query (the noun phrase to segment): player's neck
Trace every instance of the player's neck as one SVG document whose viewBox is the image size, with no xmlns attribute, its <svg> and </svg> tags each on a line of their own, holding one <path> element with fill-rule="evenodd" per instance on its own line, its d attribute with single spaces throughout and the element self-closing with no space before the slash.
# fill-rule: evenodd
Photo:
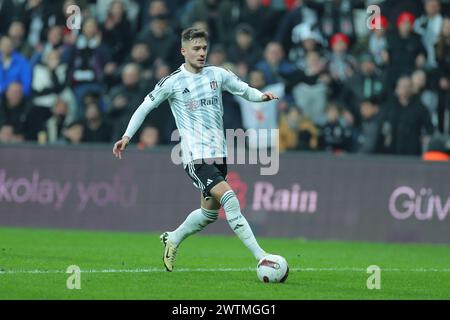
<svg viewBox="0 0 450 320">
<path fill-rule="evenodd" d="M 201 68 L 196 68 L 189 64 L 190 63 L 185 62 L 184 65 L 184 67 L 188 72 L 196 74 L 200 73 L 202 71 L 203 67 Z"/>
</svg>

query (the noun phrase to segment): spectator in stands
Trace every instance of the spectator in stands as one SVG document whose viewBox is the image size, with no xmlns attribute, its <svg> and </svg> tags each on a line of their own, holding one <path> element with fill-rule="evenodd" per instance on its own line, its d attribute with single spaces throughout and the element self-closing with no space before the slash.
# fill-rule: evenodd
<svg viewBox="0 0 450 320">
<path fill-rule="evenodd" d="M 131 29 L 134 33 L 136 31 L 139 24 L 139 18 L 138 16 L 140 12 L 138 1 L 132 0 L 119 0 L 119 1 L 123 7 L 126 15 L 124 18 L 129 21 L 132 26 Z M 108 15 L 114 2 L 117 2 L 118 0 L 103 0 L 101 1 L 96 1 L 95 8 L 96 19 L 100 24 L 104 24 L 108 17 Z M 144 13 L 143 9 L 141 12 Z"/>
<path fill-rule="evenodd" d="M 413 72 L 411 76 L 412 84 L 412 92 L 427 109 L 431 117 L 432 124 L 436 129 L 438 126 L 438 96 L 429 83 L 427 74 L 423 69 L 418 69 Z"/>
<path fill-rule="evenodd" d="M 267 85 L 285 81 L 282 78 L 294 72 L 295 68 L 294 65 L 284 58 L 284 52 L 282 47 L 279 43 L 275 42 L 271 42 L 267 44 L 264 53 L 264 59 L 257 64 L 256 68 L 262 71 Z"/>
<path fill-rule="evenodd" d="M 131 25 L 127 18 L 126 11 L 123 2 L 120 0 L 114 0 L 111 4 L 106 19 L 101 28 L 102 31 L 103 43 L 108 46 L 111 51 L 111 59 L 115 67 L 123 62 L 131 46 L 132 37 L 130 37 L 131 31 Z"/>
<path fill-rule="evenodd" d="M 355 26 L 353 19 L 353 9 L 357 8 L 361 8 L 365 5 L 364 1 L 340 0 L 334 0 L 322 2 L 320 26 L 321 26 L 322 34 L 328 39 L 335 34 L 340 33 L 344 34 L 349 38 L 349 43 L 354 43 L 356 35 Z"/>
<path fill-rule="evenodd" d="M 37 46 L 34 54 L 31 59 L 31 63 L 33 66 L 41 61 L 42 57 L 47 55 L 50 51 L 57 50 L 59 51 L 62 60 L 67 63 L 66 51 L 67 47 L 63 44 L 63 26 L 56 25 L 49 28 L 47 32 L 47 37 L 46 42 L 41 44 Z"/>
<path fill-rule="evenodd" d="M 64 96 L 67 100 L 72 101 L 70 111 L 74 117 L 76 110 L 76 105 L 72 91 L 67 86 L 68 65 L 60 62 L 60 54 L 56 49 L 46 54 L 40 63 L 36 64 L 33 70 L 32 88 L 33 92 L 32 107 L 29 116 L 29 120 L 33 124 L 28 128 L 34 132 L 29 132 L 29 138 L 35 140 L 37 132 L 42 129 L 43 125 L 52 114 L 52 109 L 56 103 L 60 96 Z"/>
<path fill-rule="evenodd" d="M 318 52 L 311 52 L 307 54 L 306 61 L 306 67 L 305 72 L 297 71 L 288 78 L 288 92 L 292 86 L 292 94 L 295 101 L 296 105 L 301 106 L 304 114 L 316 124 L 323 124 L 325 120 L 325 109 L 327 104 L 328 88 L 331 78 L 327 72 L 325 62 Z"/>
<path fill-rule="evenodd" d="M 443 22 L 442 30 L 437 44 L 436 45 L 436 56 L 439 68 L 437 73 L 438 79 L 438 85 L 439 105 L 438 112 L 440 121 L 439 122 L 439 131 L 444 132 L 445 123 L 444 122 L 445 117 L 444 116 L 445 112 L 450 114 L 450 18 L 446 17 Z M 450 123 L 448 123 L 446 127 L 450 129 Z"/>
<path fill-rule="evenodd" d="M 293 45 L 289 53 L 289 59 L 297 68 L 301 70 L 305 70 L 306 66 L 306 57 L 309 52 L 317 51 L 324 55 L 323 46 L 324 42 L 319 30 L 314 28 L 305 22 L 294 27 L 292 34 L 292 39 Z"/>
<path fill-rule="evenodd" d="M 18 82 L 22 85 L 22 89 L 25 96 L 29 95 L 31 91 L 31 76 L 32 74 L 30 65 L 26 58 L 19 53 L 14 51 L 12 39 L 8 36 L 4 36 L 0 38 L 0 95 L 3 95 L 11 83 Z"/>
<path fill-rule="evenodd" d="M 425 63 L 425 59 L 426 52 L 423 46 L 419 35 L 416 34 L 412 29 L 415 18 L 410 12 L 402 12 L 397 19 L 397 24 L 398 32 L 391 34 L 388 39 L 388 53 L 387 86 L 388 90 L 393 89 L 399 76 L 403 74 L 410 74 L 417 68 L 422 68 Z"/>
<path fill-rule="evenodd" d="M 19 143 L 24 141 L 23 135 L 19 134 L 15 134 L 13 126 L 9 125 L 2 125 L 4 126 L 0 126 L 0 144 L 5 143 Z"/>
<path fill-rule="evenodd" d="M 346 80 L 350 78 L 354 73 L 357 68 L 357 63 L 353 56 L 348 53 L 348 48 L 350 44 L 350 40 L 349 37 L 342 33 L 337 33 L 332 36 L 330 40 L 330 46 L 332 51 L 329 58 L 328 65 L 328 69 L 333 80 L 338 85 L 338 89 L 342 88 L 341 87 L 341 83 Z"/>
<path fill-rule="evenodd" d="M 177 48 L 179 48 L 178 39 L 175 35 L 169 23 L 169 14 L 160 14 L 155 16 L 150 20 L 149 25 L 144 28 L 137 36 L 137 41 L 146 43 L 151 47 L 153 58 L 165 61 L 173 68 L 177 67 L 179 51 Z"/>
<path fill-rule="evenodd" d="M 226 50 L 224 46 L 219 44 L 215 44 L 217 45 L 213 45 L 208 54 L 208 63 L 215 66 L 223 66 L 227 60 L 227 55 Z"/>
<path fill-rule="evenodd" d="M 23 90 L 21 84 L 16 82 L 12 82 L 8 87 L 6 93 L 0 102 L 0 126 L 7 125 L 11 127 L 13 136 L 19 140 L 23 140 L 24 133 L 25 127 L 25 121 L 27 109 L 27 104 L 24 98 Z M 9 129 L 5 129 L 5 132 L 9 132 Z"/>
<path fill-rule="evenodd" d="M 422 40 L 422 43 L 426 50 L 427 54 L 427 58 L 426 67 L 430 69 L 435 69 L 437 65 L 435 50 L 435 46 L 438 41 L 441 31 L 443 22 L 443 18 L 441 14 L 441 9 L 440 0 L 424 0 L 425 14 L 421 16 L 415 21 L 414 26 L 414 31 L 420 35 Z"/>
<path fill-rule="evenodd" d="M 270 7 L 277 10 L 289 10 L 287 11 L 293 10 L 298 6 L 299 2 L 296 0 L 262 0 L 261 3 L 266 7 Z"/>
<path fill-rule="evenodd" d="M 383 110 L 381 131 L 383 142 L 383 150 L 388 153 L 400 155 L 418 155 L 422 154 L 422 150 L 423 140 L 427 140 L 433 133 L 433 127 L 428 110 L 422 105 L 418 99 L 414 99 L 411 79 L 407 76 L 403 76 L 398 79 L 394 97 L 383 106 Z"/>
<path fill-rule="evenodd" d="M 316 12 L 306 5 L 306 1 L 302 0 L 296 0 L 293 9 L 287 12 L 278 23 L 278 27 L 275 39 L 277 42 L 281 43 L 285 52 L 289 52 L 292 46 L 292 34 L 293 30 L 297 25 L 302 24 L 307 24 L 312 26 L 317 24 L 318 20 Z M 272 24 L 263 22 L 265 21 L 260 19 L 259 24 L 266 24 L 266 29 L 267 27 L 271 28 Z M 258 19 L 258 16 L 254 16 L 253 20 L 254 19 Z M 263 37 L 258 37 L 259 40 Z"/>
<path fill-rule="evenodd" d="M 136 42 L 132 47 L 129 57 L 125 61 L 114 73 L 114 79 L 111 83 L 116 84 L 120 84 L 122 74 L 124 69 L 127 64 L 133 63 L 137 64 L 140 70 L 140 81 L 143 86 L 150 86 L 153 76 L 153 68 L 155 60 L 153 56 L 152 51 L 148 44 L 144 42 Z"/>
<path fill-rule="evenodd" d="M 352 128 L 345 123 L 341 117 L 341 113 L 339 107 L 334 103 L 330 103 L 326 109 L 326 120 L 325 124 L 320 127 L 320 144 L 321 148 L 327 151 L 330 151 L 334 153 L 349 152 L 352 146 Z"/>
<path fill-rule="evenodd" d="M 63 129 L 63 135 L 65 139 L 66 142 L 70 144 L 79 144 L 82 142 L 83 136 L 84 126 L 82 122 L 80 121 L 75 121 L 66 127 L 68 128 Z"/>
<path fill-rule="evenodd" d="M 261 53 L 262 49 L 260 48 L 259 44 L 255 39 L 254 35 L 254 31 L 250 25 L 245 24 L 241 24 L 236 27 L 234 42 L 231 45 L 228 50 L 228 60 L 235 64 L 240 63 L 245 63 L 249 68 L 253 68 L 262 58 Z"/>
<path fill-rule="evenodd" d="M 378 152 L 378 147 L 380 131 L 380 111 L 378 103 L 375 99 L 363 99 L 360 104 L 360 113 L 362 121 L 355 140 L 355 151 L 359 153 L 371 154 Z"/>
<path fill-rule="evenodd" d="M 244 62 L 239 62 L 235 64 L 233 64 L 230 62 L 229 62 L 233 67 L 233 73 L 234 73 L 242 80 L 248 82 L 248 75 L 250 70 L 255 68 L 256 65 L 252 68 Z"/>
<path fill-rule="evenodd" d="M 25 23 L 28 44 L 33 47 L 37 46 L 44 38 L 47 28 L 52 24 L 50 23 L 55 22 L 56 18 L 55 6 L 51 2 L 47 1 L 39 0 L 27 0 L 22 4 L 22 8 L 18 17 L 19 20 Z"/>
<path fill-rule="evenodd" d="M 384 96 L 385 87 L 384 80 L 382 73 L 377 69 L 375 64 L 371 55 L 367 54 L 363 54 L 360 58 L 360 68 L 354 73 L 352 77 L 345 82 L 345 89 L 343 95 L 343 100 L 346 105 L 348 105 L 357 122 L 359 121 L 360 109 L 361 102 L 366 99 L 375 98 L 381 101 Z"/>
<path fill-rule="evenodd" d="M 4 1 L 0 1 L 0 35 L 6 34 L 10 25 L 14 18 L 17 11 L 16 6 L 14 2 L 14 0 L 2 0 Z"/>
<path fill-rule="evenodd" d="M 8 35 L 13 43 L 13 47 L 15 51 L 23 55 L 26 59 L 30 59 L 33 53 L 33 48 L 28 43 L 25 38 L 26 32 L 23 22 L 19 21 L 15 21 L 11 23 L 8 31 Z"/>
<path fill-rule="evenodd" d="M 423 12 L 423 0 L 384 0 L 379 3 L 380 10 L 382 14 L 386 16 L 390 25 L 395 26 L 398 18 L 401 13 L 406 11 L 410 12 L 414 16 L 420 16 Z"/>
<path fill-rule="evenodd" d="M 197 20 L 192 23 L 192 27 L 195 28 L 204 30 L 209 33 L 209 27 L 207 22 L 203 20 Z"/>
<path fill-rule="evenodd" d="M 108 117 L 112 124 L 113 128 L 113 140 L 118 140 L 126 128 L 127 122 L 137 107 L 139 106 L 149 89 L 141 87 L 140 76 L 140 70 L 138 64 L 130 63 L 125 66 L 122 75 L 122 83 L 112 88 L 109 93 L 108 98 L 110 106 L 108 112 Z"/>
<path fill-rule="evenodd" d="M 270 42 L 274 40 L 275 32 L 278 31 L 274 27 L 280 20 L 282 16 L 279 14 L 283 11 L 276 11 L 269 7 L 264 7 L 261 0 L 244 0 L 238 10 L 239 14 L 235 25 L 240 24 L 244 24 L 250 26 L 254 32 L 254 37 L 257 41 L 259 46 L 264 47 Z"/>
<path fill-rule="evenodd" d="M 52 116 L 46 121 L 45 128 L 48 143 L 53 144 L 61 144 L 66 141 L 63 134 L 64 130 L 69 124 L 73 122 L 73 116 L 70 115 L 69 108 L 69 104 L 65 101 L 63 99 L 59 98 L 54 105 L 52 112 Z"/>
<path fill-rule="evenodd" d="M 235 98 L 235 96 L 225 90 L 222 94 L 223 107 L 224 111 L 223 117 L 224 127 L 226 129 L 242 129 L 243 127 L 242 120 L 242 116 L 241 109 L 239 104 Z M 234 73 L 236 71 L 234 65 L 228 63 L 224 65 L 224 67 Z"/>
<path fill-rule="evenodd" d="M 359 130 L 354 151 L 372 150 L 377 118 L 384 119 L 379 141 L 384 142 L 395 134 L 383 135 L 393 122 L 396 126 L 402 116 L 413 123 L 410 129 L 415 131 L 416 108 L 396 108 L 393 115 L 385 110 L 385 106 L 400 105 L 398 97 L 384 102 L 385 94 L 394 91 L 397 77 L 405 73 L 412 77 L 410 105 L 421 104 L 430 109 L 433 126 L 437 123 L 440 131 L 449 128 L 450 106 L 450 19 L 444 16 L 450 0 L 377 0 L 383 14 L 379 20 L 382 30 L 372 30 L 366 42 L 356 38 L 353 11 L 374 2 L 365 0 L 330 0 L 324 1 L 294 0 L 141 0 L 59 0 L 50 2 L 46 0 L 0 0 L 0 35 L 9 34 L 11 45 L 0 43 L 0 95 L 4 105 L 6 88 L 12 83 L 21 82 L 27 107 L 24 113 L 23 135 L 16 135 L 12 126 L 3 126 L 4 141 L 36 140 L 39 132 L 46 132 L 47 140 L 52 143 L 61 139 L 75 142 L 83 141 L 83 130 L 88 133 L 85 139 L 89 140 L 89 126 L 75 122 L 68 126 L 74 119 L 85 119 L 84 106 L 94 104 L 107 119 L 102 123 L 114 122 L 113 136 L 121 134 L 132 112 L 155 84 L 181 65 L 180 44 L 177 35 L 181 28 L 194 25 L 208 30 L 214 42 L 209 45 L 209 62 L 230 69 L 244 81 L 284 87 L 283 98 L 302 108 L 280 114 L 280 125 L 287 126 L 290 138 L 299 150 L 313 148 L 314 125 L 323 127 L 327 121 L 325 110 L 329 97 L 346 108 L 338 113 L 338 124 L 349 130 Z M 152 111 L 145 124 L 158 130 L 160 144 L 171 143 L 170 136 L 175 126 L 169 106 L 164 104 Z M 232 95 L 223 92 L 225 128 L 243 128 L 242 117 L 255 116 L 252 112 L 242 113 L 239 104 Z M 66 21 L 73 12 L 66 12 L 69 5 L 81 6 L 82 30 L 67 27 Z M 297 133 L 286 125 L 299 117 L 304 129 Z M 355 64 L 351 53 L 370 53 L 372 60 L 364 54 L 359 65 Z M 98 125 L 95 108 L 90 107 L 91 129 Z M 333 42 L 337 48 L 330 57 L 326 42 Z M 408 135 L 399 127 L 396 132 L 396 141 Z M 392 140 L 385 152 L 396 153 Z M 255 115 L 266 122 L 269 117 L 262 112 Z M 337 41 L 329 39 L 336 33 L 343 33 Z M 333 118 L 335 110 L 331 107 L 327 118 Z M 371 100 L 381 94 L 379 105 Z M 77 99 L 69 93 L 72 88 L 76 91 Z M 436 93 L 439 101 L 436 120 Z M 16 52 L 22 59 L 14 59 Z M 40 116 L 36 111 L 40 109 L 44 111 Z M 0 122 L 6 118 L 0 114 Z M 421 130 L 427 131 L 425 124 Z"/>
<path fill-rule="evenodd" d="M 240 105 L 244 129 L 253 129 L 257 131 L 249 133 L 249 142 L 248 146 L 253 149 L 272 147 L 276 146 L 277 143 L 274 131 L 277 127 L 277 106 L 278 100 L 273 100 L 267 103 L 262 107 L 258 103 L 249 101 L 241 97 L 237 96 L 235 98 Z M 250 72 L 249 81 L 250 86 L 264 92 L 271 92 L 278 96 L 284 96 L 284 91 L 285 87 L 283 83 L 277 83 L 266 85 L 266 83 L 263 72 L 259 70 L 254 70 Z"/>
<path fill-rule="evenodd" d="M 103 88 L 104 67 L 110 60 L 109 52 L 102 42 L 101 34 L 98 29 L 97 23 L 94 19 L 90 18 L 84 21 L 82 28 L 82 33 L 78 38 L 75 44 L 70 50 L 70 71 L 69 75 L 72 87 L 74 91 L 78 104 L 78 116 L 81 117 L 84 113 L 84 106 L 82 102 L 83 97 L 87 92 L 92 91 L 102 92 Z"/>
<path fill-rule="evenodd" d="M 94 142 L 99 143 L 104 142 L 104 143 L 112 141 L 112 128 L 110 124 L 105 120 L 97 104 L 91 103 L 86 106 L 85 118 L 83 125 L 83 135 L 82 142 Z"/>
<path fill-rule="evenodd" d="M 159 143 L 159 132 L 157 128 L 152 126 L 147 126 L 145 127 L 144 127 L 140 135 L 139 141 L 137 145 L 138 149 L 142 150 L 151 149 L 158 145 Z"/>
<path fill-rule="evenodd" d="M 383 68 L 387 65 L 388 61 L 387 47 L 388 43 L 387 41 L 388 23 L 386 16 L 381 15 L 378 22 L 375 18 L 372 21 L 372 27 L 368 42 L 368 51 L 372 56 L 376 64 L 379 68 Z M 380 28 L 377 28 L 377 22 Z"/>
<path fill-rule="evenodd" d="M 171 71 L 170 67 L 167 64 L 159 62 L 153 65 L 153 69 L 152 71 L 153 77 L 151 81 L 151 85 L 148 87 L 152 88 L 162 79 L 167 76 L 170 75 Z"/>
<path fill-rule="evenodd" d="M 105 109 L 104 102 L 100 93 L 96 91 L 88 91 L 83 97 L 83 105 L 94 104 L 98 105 L 103 112 Z"/>
<path fill-rule="evenodd" d="M 281 113 L 278 124 L 279 130 L 279 149 L 281 152 L 289 150 L 318 150 L 318 140 L 319 132 L 317 127 L 308 117 L 303 114 L 301 109 L 295 105 L 291 105 L 287 111 Z"/>
<path fill-rule="evenodd" d="M 232 34 L 227 30 L 234 28 L 237 22 L 233 18 L 233 8 L 238 9 L 236 4 L 229 0 L 193 0 L 192 5 L 188 11 L 183 14 L 182 19 L 182 28 L 190 27 L 195 21 L 205 21 L 208 26 L 208 30 L 211 41 L 216 41 L 211 44 L 220 43 L 224 45 L 229 45 L 232 40 Z"/>
<path fill-rule="evenodd" d="M 450 75 L 450 17 L 445 17 L 443 21 L 441 32 L 436 46 L 436 53 L 437 61 L 442 72 L 441 74 Z"/>
<path fill-rule="evenodd" d="M 140 26 L 148 26 L 155 17 L 163 15 L 168 16 L 171 26 L 175 22 L 173 18 L 172 9 L 171 11 L 168 4 L 172 1 L 160 0 L 143 0 L 143 4 L 141 0 L 140 9 Z"/>
</svg>

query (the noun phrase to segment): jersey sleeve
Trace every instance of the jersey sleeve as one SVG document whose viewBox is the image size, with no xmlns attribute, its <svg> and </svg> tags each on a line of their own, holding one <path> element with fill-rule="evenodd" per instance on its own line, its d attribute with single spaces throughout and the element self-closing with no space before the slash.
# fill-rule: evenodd
<svg viewBox="0 0 450 320">
<path fill-rule="evenodd" d="M 262 97 L 263 93 L 256 89 L 251 87 L 246 83 L 240 80 L 239 77 L 229 70 L 222 70 L 222 86 L 223 90 L 227 91 L 235 95 L 241 96 L 247 100 L 254 102 L 262 102 Z"/>
<path fill-rule="evenodd" d="M 150 93 L 146 96 L 144 100 L 141 104 L 136 110 L 133 114 L 130 120 L 126 130 L 123 136 L 127 136 L 131 139 L 136 132 L 142 124 L 149 112 L 156 108 L 163 102 L 171 96 L 172 92 L 171 87 L 168 81 L 161 80 Z"/>
</svg>

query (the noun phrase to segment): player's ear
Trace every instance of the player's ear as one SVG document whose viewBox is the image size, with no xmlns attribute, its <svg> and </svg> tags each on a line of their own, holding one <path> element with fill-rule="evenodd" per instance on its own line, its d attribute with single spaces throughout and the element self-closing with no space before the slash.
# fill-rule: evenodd
<svg viewBox="0 0 450 320">
<path fill-rule="evenodd" d="M 183 47 L 181 47 L 181 51 L 180 49 L 182 55 L 185 56 L 186 54 L 186 49 Z"/>
</svg>

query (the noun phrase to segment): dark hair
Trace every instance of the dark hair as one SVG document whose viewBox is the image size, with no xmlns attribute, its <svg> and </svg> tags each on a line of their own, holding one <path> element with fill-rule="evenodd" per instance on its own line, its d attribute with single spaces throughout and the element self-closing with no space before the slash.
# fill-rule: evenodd
<svg viewBox="0 0 450 320">
<path fill-rule="evenodd" d="M 254 30 L 251 25 L 245 23 L 241 23 L 236 27 L 235 32 L 236 34 L 241 33 L 243 33 L 253 37 L 254 35 Z"/>
<path fill-rule="evenodd" d="M 380 98 L 381 97 L 373 95 L 375 96 L 368 97 L 361 100 L 360 105 L 367 103 L 378 107 L 380 103 Z"/>
<path fill-rule="evenodd" d="M 84 124 L 82 120 L 76 120 L 72 122 L 66 126 L 67 129 L 74 128 L 72 127 L 78 126 L 82 126 L 82 128 Z"/>
<path fill-rule="evenodd" d="M 184 30 L 181 37 L 182 43 L 187 42 L 185 41 L 190 41 L 196 38 L 204 38 L 207 42 L 209 36 L 207 32 L 207 31 L 200 29 L 191 27 Z"/>
</svg>

